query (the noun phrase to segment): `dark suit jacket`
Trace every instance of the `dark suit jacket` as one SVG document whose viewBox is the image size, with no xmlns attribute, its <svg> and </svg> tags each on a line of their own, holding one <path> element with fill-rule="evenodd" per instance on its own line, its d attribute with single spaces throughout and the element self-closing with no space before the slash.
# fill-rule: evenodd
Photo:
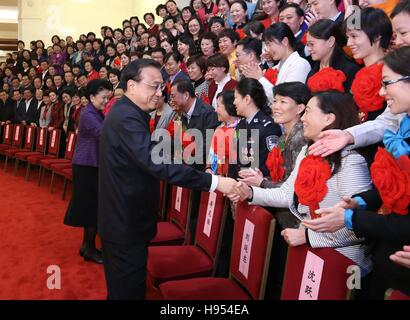
<svg viewBox="0 0 410 320">
<path fill-rule="evenodd" d="M 105 120 L 102 131 L 100 146 L 99 181 L 99 204 L 98 227 L 99 233 L 103 240 L 119 244 L 146 244 L 156 235 L 156 228 L 159 198 L 159 180 L 165 180 L 172 184 L 204 191 L 209 191 L 212 180 L 211 175 L 197 171 L 188 166 L 173 164 L 154 164 L 151 152 L 157 143 L 151 141 L 151 137 L 149 125 L 150 118 L 149 114 L 143 111 L 125 96 L 118 101 Z"/>
<path fill-rule="evenodd" d="M 7 99 L 4 103 L 1 99 L 0 102 L 0 122 L 4 122 L 9 121 L 13 123 L 14 121 L 14 111 L 13 102 L 11 99 Z"/>
<path fill-rule="evenodd" d="M 172 82 L 171 84 L 179 80 L 190 80 L 189 76 L 185 73 L 181 71 L 181 72 L 178 73 L 175 78 Z M 169 81 L 169 78 L 168 79 Z"/>
<path fill-rule="evenodd" d="M 197 98 L 193 113 L 192 113 L 187 129 L 197 129 L 201 131 L 203 137 L 206 137 L 206 129 L 216 129 L 220 124 L 216 113 L 214 108 L 204 103 L 201 99 Z M 206 144 L 204 142 L 203 147 L 203 165 L 196 165 L 193 167 L 199 170 L 205 170 L 206 158 L 210 151 L 206 148 Z"/>
<path fill-rule="evenodd" d="M 16 113 L 16 120 L 15 118 L 16 123 L 22 123 L 22 121 L 26 121 L 27 124 L 34 123 L 36 123 L 37 105 L 37 101 L 33 98 L 30 103 L 29 107 L 26 111 L 26 103 L 24 99 L 19 103 Z"/>
<path fill-rule="evenodd" d="M 215 81 L 213 80 L 209 85 L 208 93 L 209 101 L 212 103 L 213 100 L 217 90 L 217 85 Z M 235 89 L 237 85 L 237 81 L 232 79 L 226 83 L 223 89 L 223 91 L 229 90 L 233 90 Z"/>
</svg>

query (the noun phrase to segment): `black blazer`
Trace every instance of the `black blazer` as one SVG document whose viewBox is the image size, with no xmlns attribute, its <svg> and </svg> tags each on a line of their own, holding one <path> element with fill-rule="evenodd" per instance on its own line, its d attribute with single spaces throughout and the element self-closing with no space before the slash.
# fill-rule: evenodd
<svg viewBox="0 0 410 320">
<path fill-rule="evenodd" d="M 103 240 L 119 244 L 146 244 L 155 236 L 159 201 L 159 180 L 165 180 L 172 184 L 204 191 L 209 191 L 213 177 L 209 174 L 197 171 L 188 166 L 175 164 L 154 164 L 151 152 L 157 143 L 151 141 L 151 137 L 149 125 L 150 115 L 143 111 L 125 96 L 118 101 L 105 120 L 102 131 L 100 143 L 99 184 L 99 204 L 98 227 L 99 233 Z"/>
<path fill-rule="evenodd" d="M 28 110 L 26 110 L 26 104 L 24 98 L 19 104 L 16 112 L 16 116 L 15 121 L 18 124 L 23 122 L 21 121 L 26 121 L 27 124 L 33 123 L 37 123 L 38 119 L 36 119 L 37 109 L 37 101 L 33 98 L 31 102 L 30 103 Z"/>
<path fill-rule="evenodd" d="M 397 289 L 410 296 L 410 269 L 400 266 L 389 259 L 390 255 L 403 250 L 403 245 L 410 245 L 410 214 L 404 215 L 393 214 L 387 215 L 381 215 L 374 212 L 376 211 L 355 211 L 353 218 L 353 230 L 358 237 L 364 237 L 369 243 L 370 252 L 374 266 L 369 292 L 372 299 L 383 299 L 385 291 L 390 288 Z M 368 209 L 380 208 L 382 202 L 376 188 L 359 195 L 368 203 Z"/>
<path fill-rule="evenodd" d="M 213 107 L 209 106 L 210 105 L 204 103 L 201 99 L 197 98 L 195 106 L 188 125 L 187 124 L 187 129 L 197 129 L 201 131 L 203 137 L 206 137 L 206 133 L 207 129 L 216 129 L 220 124 L 216 113 Z M 207 154 L 208 156 L 209 151 L 206 147 L 205 142 L 203 145 L 203 164 L 199 164 L 194 166 L 197 170 L 203 170 L 205 169 Z"/>
<path fill-rule="evenodd" d="M 14 109 L 13 102 L 11 99 L 7 99 L 4 103 L 1 99 L 0 102 L 0 122 L 4 122 L 9 121 L 13 123 L 14 121 Z"/>
</svg>

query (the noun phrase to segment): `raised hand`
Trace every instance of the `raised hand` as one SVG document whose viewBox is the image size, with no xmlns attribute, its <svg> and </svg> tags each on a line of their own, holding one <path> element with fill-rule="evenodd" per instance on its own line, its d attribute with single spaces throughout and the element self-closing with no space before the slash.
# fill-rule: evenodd
<svg viewBox="0 0 410 320">
<path fill-rule="evenodd" d="M 333 206 L 333 207 L 316 210 L 315 213 L 322 216 L 320 218 L 311 220 L 305 220 L 301 222 L 305 227 L 310 229 L 316 232 L 328 232 L 332 233 L 338 230 L 343 228 L 345 226 L 344 219 L 344 215 L 345 209 L 337 206 Z"/>
<path fill-rule="evenodd" d="M 410 246 L 404 246 L 403 249 L 403 251 L 399 251 L 390 256 L 390 260 L 391 260 L 397 264 L 410 269 Z"/>
<path fill-rule="evenodd" d="M 315 156 L 320 156 L 325 157 L 330 155 L 342 149 L 348 145 L 354 143 L 354 139 L 352 135 L 346 131 L 338 130 L 328 130 L 323 132 L 319 136 L 319 140 L 315 143 L 309 148 L 309 153 Z"/>
<path fill-rule="evenodd" d="M 249 186 L 253 186 L 260 187 L 261 184 L 263 180 L 263 174 L 257 167 L 254 171 L 254 169 L 250 168 L 250 169 L 241 170 L 239 173 L 240 181 L 247 184 Z"/>
<path fill-rule="evenodd" d="M 240 66 L 240 70 L 243 75 L 248 78 L 252 78 L 258 80 L 262 78 L 263 76 L 264 75 L 262 70 L 258 64 L 254 62 L 255 63 L 250 63 Z"/>
</svg>

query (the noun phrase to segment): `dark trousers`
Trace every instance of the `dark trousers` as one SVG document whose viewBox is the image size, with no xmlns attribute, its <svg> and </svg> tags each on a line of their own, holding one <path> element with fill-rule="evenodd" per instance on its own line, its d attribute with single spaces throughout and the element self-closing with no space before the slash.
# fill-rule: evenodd
<svg viewBox="0 0 410 320">
<path fill-rule="evenodd" d="M 120 245 L 102 240 L 102 247 L 106 282 L 108 293 L 108 300 L 145 300 L 146 284 L 146 270 L 148 251 L 148 244 L 142 244 Z"/>
</svg>

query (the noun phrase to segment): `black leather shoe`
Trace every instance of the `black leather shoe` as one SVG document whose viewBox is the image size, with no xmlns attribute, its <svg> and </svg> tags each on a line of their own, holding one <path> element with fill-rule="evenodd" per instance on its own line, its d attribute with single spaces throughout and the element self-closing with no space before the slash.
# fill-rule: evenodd
<svg viewBox="0 0 410 320">
<path fill-rule="evenodd" d="M 85 250 L 87 249 L 81 248 L 79 250 L 79 255 L 83 257 L 85 253 Z M 96 249 L 98 252 L 102 254 L 102 253 L 101 249 Z"/>
<path fill-rule="evenodd" d="M 101 251 L 97 250 L 90 252 L 92 253 L 86 252 L 85 252 L 83 256 L 85 261 L 90 261 L 94 262 L 98 264 L 103 264 L 103 259 Z"/>
</svg>

